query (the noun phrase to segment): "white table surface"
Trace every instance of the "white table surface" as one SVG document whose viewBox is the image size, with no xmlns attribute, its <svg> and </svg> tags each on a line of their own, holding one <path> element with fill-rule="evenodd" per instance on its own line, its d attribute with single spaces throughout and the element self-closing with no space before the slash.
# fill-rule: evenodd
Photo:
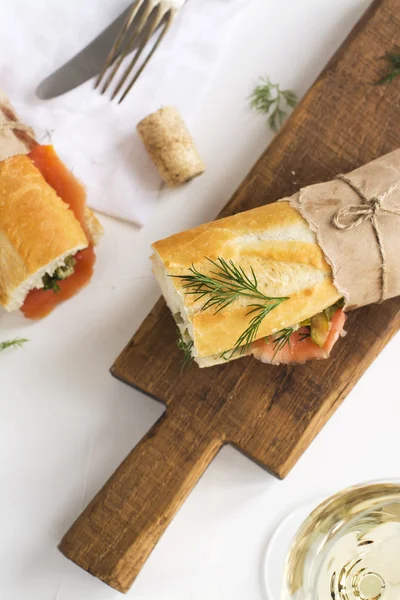
<svg viewBox="0 0 400 600">
<path fill-rule="evenodd" d="M 106 600 L 120 595 L 64 558 L 57 550 L 57 543 L 85 505 L 162 412 L 162 406 L 111 377 L 107 371 L 160 294 L 148 262 L 151 241 L 213 218 L 229 198 L 272 137 L 262 118 L 249 110 L 245 101 L 258 76 L 265 74 L 302 95 L 368 5 L 368 0 L 255 0 L 241 19 L 220 64 L 218 74 L 212 82 L 192 130 L 208 166 L 207 173 L 185 188 L 164 194 L 157 212 L 143 230 L 103 217 L 106 235 L 98 250 L 97 268 L 93 284 L 42 322 L 30 323 L 19 314 L 0 314 L 0 340 L 17 335 L 31 339 L 24 350 L 3 352 L 0 359 L 0 600 Z M 222 450 L 192 493 L 143 568 L 127 597 L 138 600 L 260 600 L 264 597 L 261 574 L 262 557 L 272 529 L 290 508 L 307 498 L 331 492 L 359 481 L 400 476 L 398 441 L 400 405 L 396 382 L 400 341 L 398 336 L 384 350 L 283 483 L 278 481 L 229 446 Z"/>
</svg>

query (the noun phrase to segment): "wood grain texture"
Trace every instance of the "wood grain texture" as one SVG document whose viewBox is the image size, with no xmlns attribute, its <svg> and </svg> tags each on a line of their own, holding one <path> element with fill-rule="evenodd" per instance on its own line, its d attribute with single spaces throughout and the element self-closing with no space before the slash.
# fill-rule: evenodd
<svg viewBox="0 0 400 600">
<path fill-rule="evenodd" d="M 380 306 L 373 306 L 351 313 L 348 322 L 348 336 L 338 343 L 330 360 L 299 366 L 269 367 L 247 357 L 225 365 L 201 370 L 195 367 L 181 374 L 181 357 L 176 348 L 176 328 L 163 300 L 158 302 L 112 368 L 113 375 L 167 405 L 167 412 L 128 457 L 85 510 L 62 540 L 60 549 L 69 558 L 116 589 L 126 592 L 167 525 L 220 447 L 228 442 L 272 473 L 281 478 L 287 474 L 327 420 L 400 326 L 400 299 L 394 299 Z M 384 87 L 371 85 L 382 76 L 385 66 L 380 57 L 398 42 L 400 9 L 399 0 L 375 1 L 314 84 L 284 127 L 252 170 L 220 216 L 225 216 L 270 202 L 291 194 L 300 187 L 332 178 L 338 173 L 348 171 L 400 146 L 400 123 L 399 82 Z"/>
</svg>

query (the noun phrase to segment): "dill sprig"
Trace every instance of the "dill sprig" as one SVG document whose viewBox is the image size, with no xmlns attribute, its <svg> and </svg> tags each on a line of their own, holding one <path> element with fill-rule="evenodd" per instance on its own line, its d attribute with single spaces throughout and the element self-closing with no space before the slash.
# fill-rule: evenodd
<svg viewBox="0 0 400 600">
<path fill-rule="evenodd" d="M 308 338 L 311 337 L 311 331 L 309 327 L 308 330 L 309 331 L 300 334 L 300 341 L 303 341 Z"/>
<path fill-rule="evenodd" d="M 250 106 L 260 113 L 268 115 L 268 124 L 273 131 L 277 131 L 282 124 L 287 114 L 287 109 L 296 107 L 297 101 L 297 95 L 291 90 L 281 90 L 279 84 L 273 84 L 268 77 L 261 78 L 259 83 L 255 88 L 250 96 Z"/>
<path fill-rule="evenodd" d="M 388 61 L 391 71 L 385 76 L 376 83 L 379 85 L 390 83 L 398 76 L 400 75 L 400 52 L 394 53 L 396 52 L 387 52 L 382 58 Z"/>
<path fill-rule="evenodd" d="M 291 336 L 300 328 L 297 326 L 285 328 L 266 338 L 266 342 L 274 344 L 274 353 L 272 358 L 272 362 L 279 353 L 287 344 L 290 348 Z M 299 341 L 303 341 L 311 335 L 308 327 L 306 332 L 302 332 L 299 337 Z"/>
<path fill-rule="evenodd" d="M 190 275 L 173 276 L 181 279 L 185 283 L 182 287 L 186 294 L 196 296 L 195 302 L 207 297 L 206 301 L 202 307 L 202 311 L 213 308 L 215 315 L 239 298 L 243 297 L 261 301 L 261 302 L 249 304 L 246 316 L 252 315 L 248 326 L 239 337 L 232 349 L 222 354 L 225 359 L 227 354 L 231 356 L 240 348 L 241 354 L 256 338 L 261 324 L 267 315 L 289 297 L 270 297 L 261 292 L 258 287 L 258 281 L 252 266 L 248 275 L 241 266 L 236 266 L 232 260 L 228 261 L 219 256 L 216 260 L 207 259 L 211 264 L 213 268 L 208 274 L 202 273 L 193 265 L 189 268 Z"/>
<path fill-rule="evenodd" d="M 280 305 L 283 301 L 289 299 L 285 297 L 283 298 L 271 298 L 264 304 L 252 304 L 249 306 L 250 310 L 246 313 L 246 316 L 250 315 L 254 315 L 251 319 L 248 326 L 245 330 L 239 337 L 235 343 L 233 349 L 228 354 L 230 358 L 234 353 L 238 351 L 242 354 L 246 351 L 252 342 L 256 340 L 259 329 L 263 321 L 269 313 Z M 222 357 L 226 358 L 226 353 L 223 353 Z"/>
<path fill-rule="evenodd" d="M 58 281 L 60 281 L 60 277 L 54 276 L 45 275 L 43 279 L 43 290 L 48 291 L 54 291 L 52 292 L 56 294 L 62 291 L 58 284 Z"/>
<path fill-rule="evenodd" d="M 193 347 L 193 341 L 185 342 L 179 329 L 177 329 L 178 337 L 177 342 L 177 346 L 179 350 L 183 352 L 184 356 L 183 357 L 181 370 L 183 370 L 190 365 L 193 360 L 193 357 L 191 352 Z"/>
<path fill-rule="evenodd" d="M 11 347 L 22 347 L 24 343 L 28 342 L 30 340 L 23 338 L 15 338 L 17 339 L 0 342 L 0 352 L 7 349 Z"/>
<path fill-rule="evenodd" d="M 189 269 L 190 275 L 186 275 L 172 276 L 180 279 L 185 283 L 182 287 L 186 294 L 196 296 L 195 302 L 209 295 L 209 297 L 201 309 L 206 310 L 210 308 L 215 308 L 215 314 L 219 312 L 228 306 L 240 297 L 244 297 L 268 301 L 273 300 L 285 300 L 288 298 L 276 298 L 267 296 L 258 289 L 258 280 L 252 267 L 250 267 L 251 275 L 247 274 L 241 266 L 237 267 L 232 260 L 228 261 L 219 256 L 216 261 L 207 258 L 213 267 L 209 274 L 201 273 L 193 264 Z"/>
<path fill-rule="evenodd" d="M 292 335 L 297 329 L 293 327 L 288 327 L 279 331 L 271 337 L 272 337 L 271 343 L 274 345 L 274 353 L 272 361 L 280 351 L 288 344 L 290 348 L 290 339 Z M 266 341 L 269 341 L 268 337 Z"/>
</svg>

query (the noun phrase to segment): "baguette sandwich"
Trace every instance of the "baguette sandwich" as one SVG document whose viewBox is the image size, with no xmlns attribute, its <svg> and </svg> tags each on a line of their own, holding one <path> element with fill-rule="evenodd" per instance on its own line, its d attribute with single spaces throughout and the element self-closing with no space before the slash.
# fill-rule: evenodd
<svg viewBox="0 0 400 600">
<path fill-rule="evenodd" d="M 277 202 L 222 219 L 173 236 L 155 243 L 153 258 L 154 272 L 179 329 L 178 346 L 185 351 L 185 361 L 192 357 L 202 368 L 249 354 L 266 363 L 303 363 L 308 360 L 327 358 L 340 335 L 344 335 L 345 311 L 384 301 L 400 295 L 400 242 L 399 229 L 400 207 L 400 148 L 380 157 L 346 174 L 339 174 L 330 181 L 303 187 L 294 194 Z"/>
<path fill-rule="evenodd" d="M 51 146 L 43 146 L 33 143 L 28 154 L 18 154 L 5 159 L 0 164 L 0 303 L 6 311 L 21 309 L 27 318 L 41 318 L 50 312 L 55 306 L 73 295 L 90 281 L 95 260 L 94 247 L 102 235 L 102 227 L 92 212 L 86 206 L 84 189 L 59 159 Z"/>
<path fill-rule="evenodd" d="M 313 358 L 327 358 L 335 342 L 343 331 L 345 316 L 343 310 L 343 294 L 335 287 L 331 269 L 307 221 L 285 200 L 212 222 L 172 236 L 153 244 L 153 270 L 179 330 L 179 345 L 203 368 L 251 354 L 264 362 L 276 364 L 306 361 Z"/>
</svg>

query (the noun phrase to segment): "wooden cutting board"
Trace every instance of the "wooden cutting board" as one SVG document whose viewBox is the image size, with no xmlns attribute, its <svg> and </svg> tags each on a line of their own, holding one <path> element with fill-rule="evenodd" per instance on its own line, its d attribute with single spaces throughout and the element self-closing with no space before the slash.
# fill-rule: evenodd
<svg viewBox="0 0 400 600">
<path fill-rule="evenodd" d="M 269 367 L 247 357 L 222 366 L 201 370 L 195 366 L 181 373 L 181 357 L 176 346 L 176 328 L 169 312 L 161 298 L 111 369 L 112 375 L 166 404 L 166 412 L 128 457 L 85 510 L 62 540 L 60 549 L 69 558 L 116 589 L 126 593 L 161 535 L 207 466 L 224 444 L 231 444 L 280 479 L 287 474 L 331 415 L 400 326 L 400 298 L 351 313 L 348 322 L 348 336 L 338 343 L 330 360 L 294 367 Z M 349 171 L 400 146 L 400 80 L 385 86 L 373 86 L 388 67 L 381 57 L 400 42 L 400 0 L 380 0 L 374 2 L 325 69 L 220 215 L 224 216 L 250 209 L 292 194 L 300 187 L 333 178 L 336 174 Z"/>
</svg>

